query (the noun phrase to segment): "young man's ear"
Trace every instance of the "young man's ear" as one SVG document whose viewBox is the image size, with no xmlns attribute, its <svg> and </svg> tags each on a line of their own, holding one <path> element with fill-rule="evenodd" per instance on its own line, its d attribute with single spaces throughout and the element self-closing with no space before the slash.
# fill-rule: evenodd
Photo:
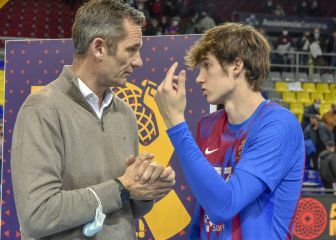
<svg viewBox="0 0 336 240">
<path fill-rule="evenodd" d="M 243 61 L 239 58 L 236 58 L 233 63 L 233 72 L 234 76 L 238 76 L 243 70 L 244 69 L 244 65 Z"/>
<path fill-rule="evenodd" d="M 90 51 L 94 57 L 95 56 L 97 59 L 101 59 L 104 55 L 106 50 L 105 48 L 104 39 L 100 38 L 96 38 L 91 42 L 90 47 Z"/>
</svg>

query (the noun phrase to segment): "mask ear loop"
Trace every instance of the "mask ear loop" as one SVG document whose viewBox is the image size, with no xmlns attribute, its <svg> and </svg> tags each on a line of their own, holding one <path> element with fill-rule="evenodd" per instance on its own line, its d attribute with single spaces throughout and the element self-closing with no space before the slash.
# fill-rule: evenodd
<svg viewBox="0 0 336 240">
<path fill-rule="evenodd" d="M 101 207 L 102 209 L 102 205 L 100 199 L 93 189 L 91 188 L 85 188 L 91 191 L 95 197 L 98 203 L 98 207 Z"/>
<path fill-rule="evenodd" d="M 91 237 L 95 235 L 98 232 L 102 230 L 104 221 L 106 216 L 102 211 L 102 205 L 100 200 L 98 196 L 92 188 L 86 188 L 89 190 L 93 193 L 98 203 L 98 206 L 96 210 L 95 216 L 95 220 L 91 222 L 85 224 L 83 228 L 83 235 L 87 237 Z"/>
</svg>

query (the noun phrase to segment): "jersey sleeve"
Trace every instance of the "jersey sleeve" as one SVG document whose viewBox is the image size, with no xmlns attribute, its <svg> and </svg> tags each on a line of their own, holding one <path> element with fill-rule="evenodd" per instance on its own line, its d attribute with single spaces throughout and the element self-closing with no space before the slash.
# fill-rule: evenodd
<svg viewBox="0 0 336 240">
<path fill-rule="evenodd" d="M 195 209 L 192 217 L 191 220 L 188 231 L 188 239 L 191 240 L 195 240 L 200 239 L 200 226 L 201 222 L 200 209 L 200 204 L 197 202 L 196 201 Z"/>
</svg>

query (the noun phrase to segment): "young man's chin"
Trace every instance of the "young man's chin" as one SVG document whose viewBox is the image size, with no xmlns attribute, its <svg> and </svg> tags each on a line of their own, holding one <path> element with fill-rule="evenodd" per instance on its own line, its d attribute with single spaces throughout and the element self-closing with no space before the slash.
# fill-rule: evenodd
<svg viewBox="0 0 336 240">
<path fill-rule="evenodd" d="M 214 105 L 222 104 L 221 103 L 219 100 L 215 99 L 212 99 L 208 97 L 210 96 L 206 96 L 206 99 L 207 103 Z"/>
</svg>

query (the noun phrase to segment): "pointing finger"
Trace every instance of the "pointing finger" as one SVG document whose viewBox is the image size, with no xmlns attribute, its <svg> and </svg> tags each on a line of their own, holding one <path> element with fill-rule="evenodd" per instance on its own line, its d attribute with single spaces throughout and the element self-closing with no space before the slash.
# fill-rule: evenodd
<svg viewBox="0 0 336 240">
<path fill-rule="evenodd" d="M 164 80 L 164 86 L 168 88 L 169 89 L 173 88 L 172 87 L 173 80 L 175 71 L 176 71 L 178 64 L 176 61 L 170 68 L 168 71 Z"/>
<path fill-rule="evenodd" d="M 180 71 L 180 72 L 178 76 L 178 88 L 177 92 L 181 94 L 185 94 L 185 88 L 186 76 L 186 72 L 187 71 L 184 70 Z"/>
</svg>

